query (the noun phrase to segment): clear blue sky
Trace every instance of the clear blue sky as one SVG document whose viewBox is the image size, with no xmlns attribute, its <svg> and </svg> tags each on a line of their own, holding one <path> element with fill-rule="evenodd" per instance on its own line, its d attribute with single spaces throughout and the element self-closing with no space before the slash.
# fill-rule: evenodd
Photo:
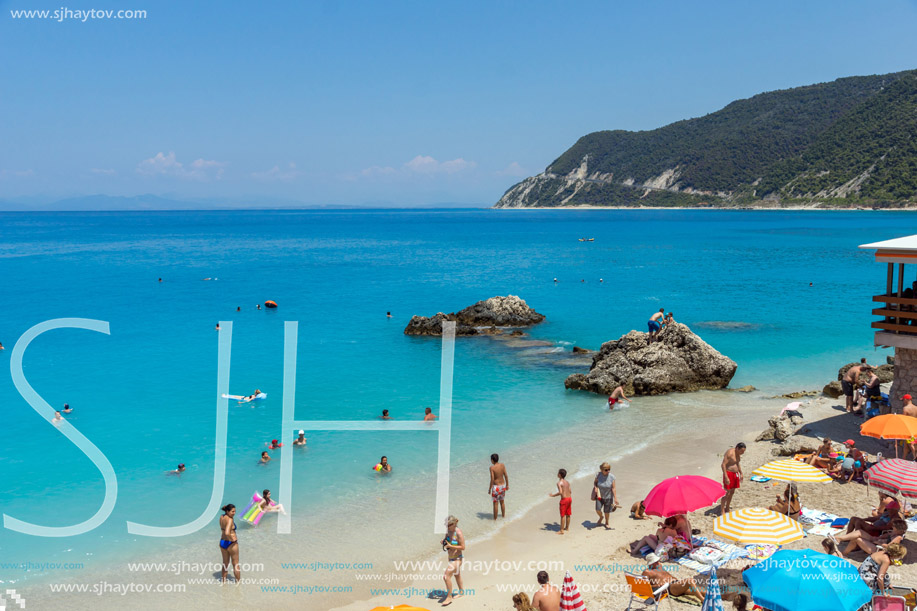
<svg viewBox="0 0 917 611">
<path fill-rule="evenodd" d="M 583 134 L 602 129 L 648 129 L 717 110 L 735 98 L 847 76 L 917 69 L 917 4 L 913 1 L 626 2 L 622 1 L 411 2 L 391 0 L 254 3 L 147 0 L 54 0 L 0 0 L 0 200 L 59 197 L 93 194 L 286 199 L 318 204 L 390 203 L 412 205 L 446 202 L 491 204 L 520 177 L 539 172 Z M 12 19 L 11 9 L 138 9 L 147 11 L 147 19 L 70 21 Z"/>
</svg>

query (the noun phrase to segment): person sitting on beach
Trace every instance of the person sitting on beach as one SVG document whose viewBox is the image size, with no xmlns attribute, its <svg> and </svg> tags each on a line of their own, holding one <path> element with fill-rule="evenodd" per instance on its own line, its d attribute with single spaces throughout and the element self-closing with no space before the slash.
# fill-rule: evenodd
<svg viewBox="0 0 917 611">
<path fill-rule="evenodd" d="M 844 557 L 838 548 L 837 542 L 832 538 L 826 538 L 822 540 L 822 546 L 826 554 L 842 558 Z"/>
<path fill-rule="evenodd" d="M 267 451 L 263 451 L 261 455 L 260 463 L 262 464 L 266 464 L 270 462 L 271 458 Z"/>
<path fill-rule="evenodd" d="M 304 430 L 298 430 L 298 438 L 293 441 L 291 445 L 298 446 L 304 446 L 308 443 L 304 435 Z"/>
<path fill-rule="evenodd" d="M 494 520 L 497 521 L 498 508 L 498 504 L 502 517 L 505 518 L 505 495 L 508 490 L 508 476 L 505 465 L 499 461 L 499 457 L 497 453 L 493 453 L 490 458 L 492 464 L 489 469 L 490 477 L 490 482 L 488 492 L 492 497 L 493 505 L 493 512 Z"/>
<path fill-rule="evenodd" d="M 807 463 L 820 469 L 825 469 L 835 461 L 837 455 L 833 448 L 833 447 L 830 437 L 824 437 L 822 444 L 815 453 L 808 459 Z M 831 454 L 835 455 L 832 459 Z"/>
<path fill-rule="evenodd" d="M 534 607 L 532 607 L 531 603 L 527 594 L 523 592 L 520 592 L 512 596 L 513 606 L 516 611 L 535 611 Z"/>
<path fill-rule="evenodd" d="M 867 457 L 863 452 L 855 447 L 855 443 L 852 439 L 848 439 L 844 443 L 848 455 L 844 459 L 842 465 L 843 473 L 846 479 L 840 480 L 848 483 L 854 479 L 860 479 L 866 468 Z"/>
<path fill-rule="evenodd" d="M 700 588 L 692 578 L 687 578 L 679 580 L 673 575 L 660 567 L 660 559 L 655 553 L 649 553 L 646 558 L 648 564 L 648 568 L 642 572 L 642 576 L 646 578 L 652 585 L 655 590 L 667 584 L 669 585 L 668 590 L 669 594 L 676 597 L 691 593 L 695 594 L 702 602 L 705 597 L 706 593 L 705 589 Z"/>
<path fill-rule="evenodd" d="M 790 482 L 786 487 L 782 497 L 777 495 L 776 499 L 776 503 L 768 508 L 772 511 L 786 515 L 798 521 L 801 510 L 801 505 L 797 491 L 796 483 Z"/>
<path fill-rule="evenodd" d="M 389 411 L 388 409 L 384 409 L 380 418 L 380 419 L 385 420 L 392 420 L 393 418 L 389 415 Z"/>
<path fill-rule="evenodd" d="M 641 539 L 630 544 L 628 552 L 634 555 L 638 555 L 641 549 L 645 546 L 649 546 L 652 551 L 656 551 L 666 539 L 670 537 L 674 538 L 680 536 L 676 528 L 677 521 L 675 517 L 665 518 L 664 522 L 658 523 L 658 528 L 655 534 L 647 535 Z"/>
<path fill-rule="evenodd" d="M 648 322 L 648 344 L 652 343 L 661 329 L 661 321 L 664 316 L 664 308 L 660 308 L 660 310 L 651 316 Z"/>
<path fill-rule="evenodd" d="M 643 499 L 633 504 L 630 511 L 630 517 L 634 519 L 642 520 L 646 520 L 651 519 L 651 516 L 645 514 L 646 507 Z"/>
<path fill-rule="evenodd" d="M 620 401 L 626 401 L 630 402 L 630 399 L 627 398 L 624 393 L 624 381 L 615 388 L 611 394 L 608 399 L 608 405 L 610 410 L 613 410 L 616 403 Z"/>
<path fill-rule="evenodd" d="M 549 576 L 546 571 L 539 571 L 535 577 L 541 588 L 534 594 L 532 601 L 533 608 L 539 611 L 560 611 L 561 599 L 561 593 L 560 588 L 550 583 Z"/>
<path fill-rule="evenodd" d="M 675 323 L 674 316 L 672 312 L 668 312 L 665 317 L 663 323 L 664 321 L 664 326 L 667 327 Z"/>
<path fill-rule="evenodd" d="M 845 458 L 837 453 L 832 453 L 833 462 L 823 471 L 832 478 L 839 481 L 843 481 L 845 476 L 843 467 Z"/>
<path fill-rule="evenodd" d="M 264 489 L 262 496 L 262 500 L 259 504 L 261 510 L 266 513 L 271 512 L 279 512 L 286 515 L 285 509 L 282 504 L 272 504 L 272 498 L 271 500 L 270 490 Z"/>
<path fill-rule="evenodd" d="M 881 390 L 881 383 L 874 369 L 868 369 L 868 380 L 859 397 L 852 412 L 861 417 L 865 412 L 867 402 L 882 401 Z"/>
<path fill-rule="evenodd" d="M 69 414 L 73 411 L 71 407 L 70 407 L 68 403 L 65 403 L 62 411 L 65 413 Z"/>
<path fill-rule="evenodd" d="M 687 514 L 677 514 L 673 516 L 676 520 L 675 529 L 679 535 L 687 544 L 688 548 L 693 548 L 692 537 L 692 527 L 686 515 Z"/>
<path fill-rule="evenodd" d="M 908 523 L 904 520 L 899 518 L 891 521 L 891 529 L 878 535 L 873 535 L 861 530 L 856 530 L 840 535 L 828 537 L 836 543 L 847 542 L 847 546 L 842 552 L 842 556 L 847 556 L 859 549 L 869 554 L 874 553 L 879 545 L 885 545 L 891 543 L 903 543 L 908 530 Z"/>
<path fill-rule="evenodd" d="M 166 472 L 167 475 L 179 475 L 185 471 L 186 469 L 184 463 L 179 463 L 176 469 L 167 471 Z"/>
<path fill-rule="evenodd" d="M 906 550 L 902 544 L 893 543 L 884 547 L 880 547 L 863 562 L 858 570 L 861 577 L 872 590 L 880 590 L 883 595 L 891 586 L 891 580 L 887 570 L 893 562 L 902 560 L 906 554 Z"/>
</svg>

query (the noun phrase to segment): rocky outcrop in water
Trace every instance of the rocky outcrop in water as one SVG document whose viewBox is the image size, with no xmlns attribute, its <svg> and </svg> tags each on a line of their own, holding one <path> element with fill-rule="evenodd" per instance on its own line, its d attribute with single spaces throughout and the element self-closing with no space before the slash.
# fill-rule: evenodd
<svg viewBox="0 0 917 611">
<path fill-rule="evenodd" d="M 565 387 L 569 389 L 584 390 L 600 394 L 610 394 L 617 385 L 623 385 L 626 394 L 643 395 L 657 395 L 666 393 L 726 388 L 735 373 L 737 366 L 735 362 L 718 352 L 683 324 L 673 323 L 660 332 L 656 341 L 649 345 L 647 333 L 632 331 L 617 340 L 606 342 L 593 358 L 593 363 L 588 374 L 573 374 L 566 379 Z"/>
<path fill-rule="evenodd" d="M 403 332 L 407 335 L 417 335 L 438 336 L 442 335 L 442 325 L 444 321 L 456 321 L 456 335 L 465 336 L 498 333 L 498 327 L 527 327 L 544 321 L 546 317 L 528 306 L 525 301 L 517 296 L 508 296 L 497 296 L 478 302 L 455 313 L 445 314 L 441 312 L 432 317 L 413 316 Z"/>
</svg>

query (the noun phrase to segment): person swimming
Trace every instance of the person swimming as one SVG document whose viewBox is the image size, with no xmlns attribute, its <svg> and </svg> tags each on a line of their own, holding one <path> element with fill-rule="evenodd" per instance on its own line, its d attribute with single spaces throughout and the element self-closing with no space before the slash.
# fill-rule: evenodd
<svg viewBox="0 0 917 611">
<path fill-rule="evenodd" d="M 283 444 L 278 441 L 277 439 L 273 439 L 270 443 L 269 445 L 269 449 L 273 450 L 281 448 Z"/>
<path fill-rule="evenodd" d="M 260 464 L 266 464 L 270 462 L 271 458 L 267 451 L 263 451 L 261 454 Z"/>
<path fill-rule="evenodd" d="M 381 472 L 390 473 L 392 469 L 391 465 L 388 463 L 387 456 L 382 456 L 380 460 Z"/>
<path fill-rule="evenodd" d="M 392 316 L 391 312 L 389 311 L 387 311 L 386 316 L 389 318 L 393 317 Z"/>
<path fill-rule="evenodd" d="M 220 325 L 218 321 L 215 326 L 215 330 L 219 331 L 220 329 Z"/>
<path fill-rule="evenodd" d="M 52 421 L 53 423 L 58 424 L 64 420 L 62 416 L 60 411 L 55 411 L 55 415 Z"/>
<path fill-rule="evenodd" d="M 176 469 L 167 471 L 166 472 L 167 475 L 179 475 L 184 472 L 186 468 L 184 463 L 179 463 Z"/>
<path fill-rule="evenodd" d="M 72 413 L 73 410 L 72 409 L 69 405 L 70 404 L 65 403 L 62 412 L 67 414 Z"/>
<path fill-rule="evenodd" d="M 384 409 L 380 418 L 383 420 L 392 420 L 393 418 L 389 415 L 389 411 L 388 409 Z"/>
<path fill-rule="evenodd" d="M 298 430 L 298 438 L 293 441 L 291 445 L 298 446 L 304 446 L 308 443 L 304 435 L 304 430 Z"/>
</svg>

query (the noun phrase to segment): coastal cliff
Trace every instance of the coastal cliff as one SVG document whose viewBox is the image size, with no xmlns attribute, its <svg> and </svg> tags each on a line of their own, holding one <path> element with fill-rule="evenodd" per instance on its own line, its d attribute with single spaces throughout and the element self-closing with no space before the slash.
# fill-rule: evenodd
<svg viewBox="0 0 917 611">
<path fill-rule="evenodd" d="M 508 189 L 494 208 L 599 206 L 648 207 L 917 207 L 917 70 L 885 75 L 843 78 L 832 82 L 761 94 L 734 102 L 704 117 L 680 121 L 654 130 L 637 132 L 620 130 L 595 132 L 584 136 L 539 174 L 526 178 Z"/>
</svg>

